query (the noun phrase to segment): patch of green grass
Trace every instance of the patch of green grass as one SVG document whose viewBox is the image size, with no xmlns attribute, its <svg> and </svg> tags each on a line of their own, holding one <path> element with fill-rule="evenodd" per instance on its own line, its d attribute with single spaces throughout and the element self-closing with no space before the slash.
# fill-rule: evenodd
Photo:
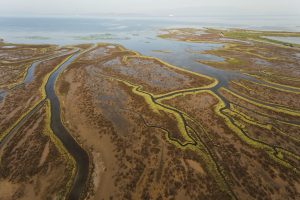
<svg viewBox="0 0 300 200">
<path fill-rule="evenodd" d="M 229 29 L 231 30 L 222 31 L 225 37 L 233 39 L 246 40 L 252 40 L 264 42 L 274 43 L 278 44 L 292 47 L 295 46 L 300 46 L 300 45 L 296 44 L 289 43 L 276 40 L 267 38 L 265 38 L 266 36 L 279 37 L 300 37 L 300 33 L 298 32 L 285 32 L 265 31 L 255 31 L 251 30 L 235 29 Z M 209 29 L 209 31 L 219 31 L 220 33 L 220 30 L 213 29 Z"/>
</svg>

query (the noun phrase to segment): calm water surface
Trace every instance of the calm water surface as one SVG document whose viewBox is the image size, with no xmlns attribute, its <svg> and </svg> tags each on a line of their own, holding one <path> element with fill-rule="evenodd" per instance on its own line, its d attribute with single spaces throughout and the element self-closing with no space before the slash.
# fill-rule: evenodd
<svg viewBox="0 0 300 200">
<path fill-rule="evenodd" d="M 36 44 L 45 43 L 63 45 L 85 43 L 93 43 L 100 42 L 121 44 L 127 48 L 137 51 L 145 55 L 157 57 L 172 64 L 197 72 L 216 77 L 222 82 L 233 78 L 237 74 L 217 69 L 204 65 L 198 63 L 197 60 L 209 60 L 222 61 L 222 58 L 215 56 L 204 54 L 203 51 L 221 47 L 221 44 L 198 43 L 176 42 L 169 40 L 161 39 L 156 36 L 162 28 L 181 27 L 194 27 L 241 28 L 263 30 L 300 31 L 300 20 L 296 17 L 243 17 L 239 18 L 233 17 L 215 17 L 183 18 L 179 19 L 173 18 L 145 18 L 141 19 L 127 18 L 2 18 L 0 20 L 0 38 L 2 38 L 7 42 Z M 165 53 L 160 51 L 167 51 L 170 53 Z"/>
</svg>

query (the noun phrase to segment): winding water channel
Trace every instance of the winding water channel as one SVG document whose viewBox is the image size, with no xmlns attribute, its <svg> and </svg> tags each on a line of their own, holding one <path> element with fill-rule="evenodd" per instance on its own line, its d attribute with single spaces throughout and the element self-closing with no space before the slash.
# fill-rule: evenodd
<svg viewBox="0 0 300 200">
<path fill-rule="evenodd" d="M 76 172 L 73 183 L 68 198 L 74 200 L 80 199 L 86 188 L 86 184 L 89 176 L 89 158 L 88 154 L 75 140 L 64 126 L 62 122 L 61 116 L 60 103 L 55 92 L 55 83 L 58 77 L 80 54 L 80 52 L 71 52 L 74 54 L 70 57 L 54 71 L 51 74 L 45 85 L 46 98 L 43 100 L 24 117 L 7 135 L 0 143 L 0 150 L 5 144 L 32 115 L 44 105 L 45 100 L 48 99 L 51 106 L 51 122 L 50 126 L 53 132 L 59 139 L 67 150 L 69 154 L 73 157 L 76 163 Z M 217 85 L 210 89 L 213 92 L 224 102 L 224 107 L 219 111 L 228 117 L 232 124 L 236 125 L 233 119 L 225 114 L 223 111 L 230 108 L 230 103 L 227 99 L 223 97 L 219 90 L 222 87 L 227 87 L 229 82 L 234 79 L 242 79 L 264 84 L 271 85 L 253 77 L 230 71 L 225 71 L 217 69 L 214 69 L 208 66 L 200 65 L 192 60 L 188 62 L 184 59 L 180 62 L 186 61 L 188 63 L 182 63 L 180 65 L 176 59 L 172 61 L 168 59 L 160 58 L 174 65 L 184 66 L 185 65 L 192 66 L 195 72 L 208 75 L 215 78 L 219 81 Z M 60 56 L 54 56 L 47 59 L 34 62 L 29 68 L 23 82 L 15 87 L 18 87 L 23 84 L 27 84 L 31 82 L 34 76 L 35 69 L 41 62 L 55 58 Z M 250 137 L 243 131 L 244 134 L 250 139 L 268 146 L 274 150 L 274 155 L 277 156 L 277 149 L 281 149 L 281 147 L 269 145 L 268 144 Z M 182 112 L 177 113 L 182 117 L 186 128 L 187 125 Z M 182 146 L 189 145 L 197 145 L 196 141 L 191 142 L 193 143 L 181 144 Z M 154 103 L 158 104 L 157 100 L 161 97 L 155 99 L 151 96 Z M 176 92 L 168 95 L 170 96 L 175 94 Z M 202 89 L 200 89 L 190 90 L 195 91 Z M 179 112 L 174 109 L 173 112 Z M 166 109 L 170 109 L 169 107 L 165 107 Z M 164 107 L 161 103 L 160 105 Z M 224 175 L 220 172 L 222 176 Z M 167 95 L 163 97 L 169 96 Z"/>
<path fill-rule="evenodd" d="M 37 28 L 31 19 L 13 19 L 17 25 L 12 29 L 11 23 L 5 23 L 5 20 L 0 21 L 2 28 L 0 32 L 8 41 L 18 43 L 54 43 L 60 45 L 83 43 L 93 43 L 100 42 L 120 44 L 129 49 L 137 51 L 144 55 L 158 58 L 173 65 L 198 73 L 207 75 L 215 78 L 219 81 L 217 85 L 209 89 L 221 99 L 225 106 L 219 111 L 228 117 L 231 123 L 238 127 L 230 116 L 226 115 L 225 110 L 230 109 L 230 102 L 221 94 L 219 89 L 223 87 L 228 88 L 228 83 L 233 80 L 241 79 L 296 92 L 300 90 L 273 84 L 241 73 L 228 70 L 222 70 L 201 64 L 196 60 L 205 60 L 220 61 L 224 60 L 220 57 L 205 54 L 204 51 L 221 47 L 221 44 L 197 43 L 175 41 L 158 38 L 157 33 L 160 28 L 164 28 L 168 26 L 173 26 L 172 22 L 163 22 L 157 25 L 151 21 L 115 21 L 101 24 L 106 20 L 97 20 L 97 24 L 94 20 L 62 19 L 43 19 L 37 22 L 41 24 Z M 55 92 L 55 83 L 58 77 L 80 54 L 79 52 L 74 52 L 73 56 L 57 68 L 50 76 L 45 87 L 46 97 L 24 117 L 18 122 L 0 143 L 0 150 L 26 122 L 30 117 L 44 105 L 46 99 L 49 100 L 51 107 L 51 128 L 56 136 L 60 139 L 66 149 L 76 162 L 76 172 L 68 199 L 79 199 L 85 190 L 87 180 L 89 173 L 89 158 L 87 153 L 75 140 L 64 126 L 61 117 L 60 103 Z M 22 85 L 31 83 L 34 77 L 35 68 L 44 61 L 56 58 L 52 55 L 47 58 L 38 60 L 32 63 L 27 72 L 24 81 L 11 89 L 21 87 Z M 88 37 L 92 34 L 106 33 L 112 31 L 115 39 L 89 40 L 79 40 L 80 36 Z M 45 34 L 50 40 L 32 39 L 31 35 Z M 184 122 L 185 127 L 189 127 L 183 113 L 173 109 L 172 111 L 178 113 Z M 145 125 L 149 127 L 159 128 L 171 135 L 167 129 L 148 124 L 141 115 Z M 152 101 L 166 109 L 172 109 L 158 102 L 159 98 L 155 98 L 151 95 Z M 5 96 L 10 90 L 0 90 L 0 103 Z M 198 141 L 194 141 L 180 145 L 182 146 L 193 145 L 197 145 Z M 300 121 L 285 121 L 291 123 L 300 125 Z M 68 34 L 61 34 L 60 29 L 69 31 Z M 257 142 L 262 142 L 256 140 L 243 132 L 248 138 Z M 277 152 L 277 146 L 272 146 L 275 155 Z M 217 165 L 218 170 L 223 177 L 223 174 Z M 263 104 L 273 106 L 265 102 L 260 102 Z M 205 142 L 201 141 L 201 135 L 198 139 L 205 145 Z M 208 154 L 212 154 L 207 146 Z M 28 26 L 33 33 L 27 30 Z M 19 32 L 15 30 L 24 30 Z M 264 145 L 270 146 L 264 142 Z M 210 156 L 214 159 L 214 155 Z M 185 27 L 188 24 L 184 23 Z M 169 53 L 162 52 L 169 51 Z M 26 33 L 28 38 L 26 39 Z"/>
<path fill-rule="evenodd" d="M 216 44 L 201 43 L 192 43 L 167 40 L 156 37 L 156 32 L 145 35 L 141 34 L 136 36 L 131 36 L 131 39 L 125 40 L 119 40 L 107 41 L 114 43 L 122 44 L 128 49 L 137 51 L 144 55 L 155 57 L 173 65 L 198 73 L 207 75 L 218 79 L 218 84 L 209 90 L 216 94 L 224 103 L 224 107 L 219 111 L 223 114 L 227 116 L 232 124 L 236 125 L 232 119 L 223 111 L 230 108 L 230 102 L 218 91 L 222 87 L 228 87 L 228 83 L 232 80 L 236 80 L 241 79 L 289 90 L 294 91 L 300 91 L 300 90 L 272 84 L 241 73 L 228 70 L 223 70 L 200 64 L 197 60 L 204 59 L 218 61 L 222 61 L 222 58 L 215 56 L 209 56 L 206 54 L 201 54 L 202 51 L 219 48 L 223 45 Z M 49 99 L 51 107 L 51 128 L 54 133 L 60 140 L 69 153 L 74 159 L 76 163 L 76 172 L 71 190 L 68 199 L 79 199 L 85 190 L 88 177 L 89 177 L 89 157 L 86 151 L 80 146 L 63 125 L 61 117 L 60 103 L 55 92 L 55 83 L 60 73 L 80 55 L 79 51 L 75 53 L 52 73 L 47 81 L 45 88 L 46 95 L 46 99 L 43 100 L 24 117 L 7 135 L 0 143 L 0 149 L 35 112 L 44 105 L 45 100 Z M 21 85 L 30 83 L 34 76 L 35 68 L 42 62 L 60 56 L 49 56 L 47 59 L 35 61 L 28 69 L 26 76 L 23 82 L 15 87 L 20 87 Z M 182 113 L 174 109 L 172 110 L 178 113 L 182 118 L 185 126 L 187 127 L 186 121 Z M 196 145 L 197 141 L 192 141 L 191 143 L 181 144 L 182 146 L 189 145 Z M 152 50 L 170 50 L 170 53 L 156 52 Z M 6 91 L 0 91 L 0 101 L 4 96 Z M 158 98 L 154 99 L 152 95 L 151 97 L 154 103 L 158 104 Z M 249 139 L 261 142 L 249 137 L 245 132 L 243 132 Z M 278 147 L 272 146 L 276 154 Z M 158 105 L 170 109 L 162 104 Z M 146 121 L 143 122 L 150 127 Z M 264 142 L 264 145 L 270 146 Z M 298 124 L 300 122 L 292 122 Z M 224 175 L 220 172 L 222 176 Z"/>
<path fill-rule="evenodd" d="M 36 61 L 33 62 L 29 67 L 26 73 L 24 80 L 13 87 L 7 90 L 0 90 L 0 102 L 4 99 L 7 94 L 8 93 L 12 90 L 16 89 L 24 85 L 29 84 L 33 81 L 34 77 L 35 70 L 37 66 L 43 62 L 47 61 L 60 57 L 67 55 L 72 53 L 73 52 L 69 52 L 65 54 L 54 55 L 47 57 L 49 58 L 40 59 Z M 16 132 L 21 128 L 30 117 L 44 105 L 45 99 L 44 99 L 38 103 L 33 109 L 16 124 L 0 142 L 0 149 L 4 148 L 3 147 L 9 139 L 13 137 Z"/>
<path fill-rule="evenodd" d="M 87 152 L 81 148 L 81 147 L 70 134 L 66 129 L 62 123 L 61 116 L 60 108 L 60 104 L 55 92 L 55 83 L 59 74 L 79 56 L 79 53 L 76 53 L 71 57 L 52 73 L 49 78 L 47 82 L 45 87 L 47 98 L 49 99 L 51 107 L 51 123 L 50 125 L 52 130 L 55 134 L 61 141 L 67 150 L 76 161 L 76 173 L 75 178 L 73 182 L 73 185 L 69 194 L 69 199 L 80 199 L 80 194 L 84 191 L 88 177 L 89 171 L 89 158 Z"/>
<path fill-rule="evenodd" d="M 51 74 L 45 86 L 46 98 L 42 100 L 11 129 L 0 142 L 0 149 L 2 149 L 7 143 L 27 121 L 30 117 L 40 109 L 41 109 L 47 99 L 49 100 L 51 107 L 51 122 L 50 126 L 55 135 L 59 138 L 68 152 L 74 159 L 76 163 L 76 172 L 71 190 L 68 199 L 75 200 L 80 199 L 82 193 L 85 189 L 88 177 L 89 171 L 89 158 L 87 152 L 81 148 L 81 147 L 70 134 L 66 129 L 62 123 L 61 116 L 60 108 L 60 104 L 55 92 L 55 83 L 60 73 L 77 58 L 80 54 L 77 49 L 77 53 L 71 52 L 67 54 L 73 53 L 74 54 L 70 57 L 54 71 Z M 50 57 L 44 60 L 40 60 L 33 63 L 29 68 L 26 75 L 24 81 L 16 86 L 14 87 L 19 87 L 24 84 L 27 84 L 31 82 L 34 76 L 34 72 L 36 67 L 42 62 L 48 60 L 54 59 L 54 58 L 66 55 L 66 54 Z"/>
</svg>

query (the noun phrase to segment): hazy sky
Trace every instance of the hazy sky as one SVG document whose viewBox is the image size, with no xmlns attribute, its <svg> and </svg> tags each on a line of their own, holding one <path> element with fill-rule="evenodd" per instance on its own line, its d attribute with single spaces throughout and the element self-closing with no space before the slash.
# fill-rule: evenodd
<svg viewBox="0 0 300 200">
<path fill-rule="evenodd" d="M 132 14 L 141 15 L 162 16 L 172 14 L 176 16 L 191 16 L 224 14 L 237 15 L 300 15 L 300 0 L 220 0 L 0 0 L 0 15 L 93 15 L 116 14 Z"/>
</svg>

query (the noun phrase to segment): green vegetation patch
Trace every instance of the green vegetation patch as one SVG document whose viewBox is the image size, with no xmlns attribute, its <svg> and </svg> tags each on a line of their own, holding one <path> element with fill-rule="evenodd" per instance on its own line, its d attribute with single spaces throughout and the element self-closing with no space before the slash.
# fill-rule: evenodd
<svg viewBox="0 0 300 200">
<path fill-rule="evenodd" d="M 253 40 L 257 41 L 274 43 L 292 47 L 295 46 L 300 46 L 300 45 L 291 43 L 289 43 L 273 39 L 267 38 L 265 37 L 300 37 L 300 33 L 298 32 L 286 32 L 266 31 L 256 31 L 252 30 L 236 29 L 223 30 L 213 29 L 208 29 L 208 32 L 217 33 L 223 32 L 221 33 L 227 38 L 243 40 Z"/>
</svg>

